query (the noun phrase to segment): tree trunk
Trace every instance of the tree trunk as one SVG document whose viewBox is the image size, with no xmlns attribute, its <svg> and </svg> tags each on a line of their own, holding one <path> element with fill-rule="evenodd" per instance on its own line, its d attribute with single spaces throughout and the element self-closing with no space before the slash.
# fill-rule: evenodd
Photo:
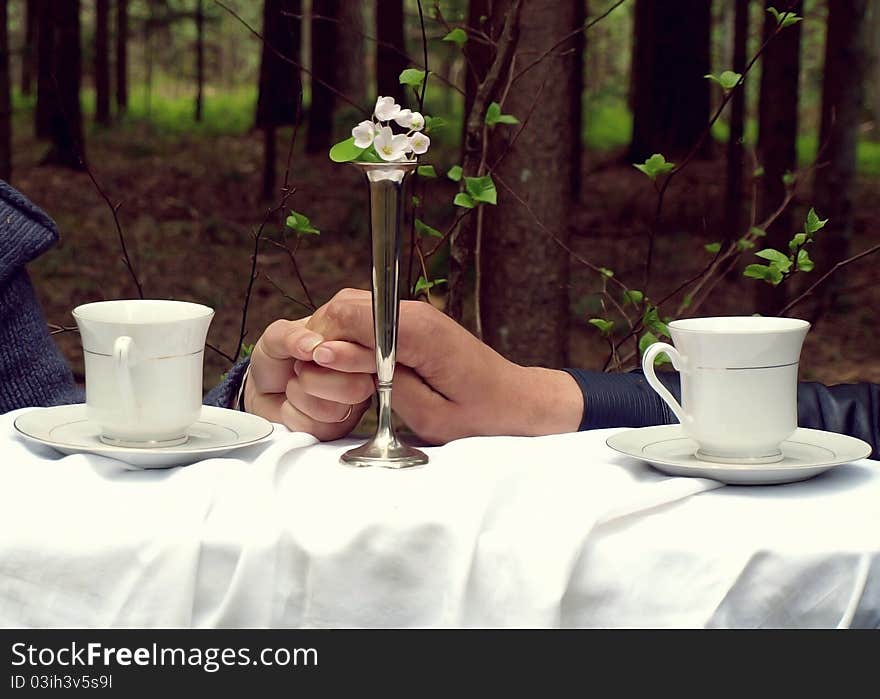
<svg viewBox="0 0 880 699">
<path fill-rule="evenodd" d="M 109 125 L 111 120 L 110 105 L 110 81 L 109 46 L 109 0 L 96 0 L 94 60 L 96 104 L 95 121 L 103 125 Z"/>
<path fill-rule="evenodd" d="M 37 38 L 37 0 L 26 0 L 25 17 L 25 40 L 22 48 L 21 79 L 20 89 L 22 94 L 28 96 L 32 94 L 32 90 L 35 62 L 35 49 Z"/>
<path fill-rule="evenodd" d="M 116 64 L 116 99 L 117 111 L 120 115 L 127 110 L 128 104 L 127 46 L 128 42 L 128 0 L 117 0 Z"/>
<path fill-rule="evenodd" d="M 196 30 L 196 76 L 197 88 L 195 104 L 195 122 L 201 122 L 203 114 L 204 61 L 204 15 L 203 0 L 197 0 L 195 16 Z"/>
<path fill-rule="evenodd" d="M 255 128 L 264 130 L 264 158 L 262 194 L 264 200 L 271 200 L 276 194 L 276 177 L 275 130 L 277 126 L 296 123 L 301 95 L 301 81 L 299 69 L 273 52 L 270 46 L 292 60 L 299 61 L 301 38 L 301 0 L 265 0 L 263 11 L 263 34 L 266 40 L 262 45 L 259 81 L 259 92 L 255 124 Z"/>
<path fill-rule="evenodd" d="M 736 89 L 730 103 L 729 136 L 727 145 L 726 180 L 724 214 L 724 242 L 729 243 L 742 233 L 741 227 L 743 168 L 743 143 L 745 103 L 745 89 Z M 732 68 L 734 72 L 743 73 L 745 69 L 749 19 L 749 0 L 735 0 L 733 21 Z"/>
<path fill-rule="evenodd" d="M 50 10 L 50 0 L 35 0 L 36 5 L 37 39 L 37 100 L 35 112 L 35 136 L 39 139 L 49 139 L 51 132 L 51 116 L 53 108 L 54 94 L 54 87 L 52 83 L 53 58 L 54 54 L 54 18 Z"/>
<path fill-rule="evenodd" d="M 316 153 L 327 151 L 331 146 L 335 100 L 335 95 L 326 85 L 336 86 L 337 26 L 339 4 L 338 0 L 312 0 L 311 34 L 311 68 L 313 75 L 311 82 L 311 104 L 309 110 L 306 144 L 306 153 Z"/>
<path fill-rule="evenodd" d="M 786 187 L 783 180 L 785 173 L 796 169 L 796 142 L 798 131 L 798 118 L 801 22 L 784 29 L 770 42 L 761 59 L 761 72 L 759 118 L 758 159 L 765 172 L 760 180 L 758 199 L 759 220 L 765 218 L 779 207 L 786 195 Z M 785 285 L 775 286 L 762 283 L 756 285 L 756 310 L 763 315 L 774 315 L 784 306 L 786 299 Z M 766 246 L 787 251 L 787 244 L 793 232 L 791 210 L 787 209 L 767 231 Z M 763 37 L 765 41 L 775 29 L 778 22 L 768 13 L 764 14 Z M 791 10 L 799 14 L 803 6 L 800 2 Z M 766 7 L 776 6 L 775 0 L 766 0 Z"/>
<path fill-rule="evenodd" d="M 828 165 L 817 170 L 815 178 L 815 200 L 817 212 L 829 221 L 826 227 L 818 234 L 819 250 L 816 261 L 816 273 L 827 270 L 847 256 L 853 229 L 853 208 L 855 191 L 856 154 L 863 96 L 863 82 L 866 72 L 867 0 L 829 0 L 822 101 L 822 115 L 819 141 L 820 147 L 825 146 L 821 160 Z M 835 285 L 833 281 L 831 286 L 825 288 L 833 294 Z"/>
<path fill-rule="evenodd" d="M 711 72 L 710 50 L 711 0 L 679 0 L 675 2 L 655 0 L 637 0 L 635 7 L 635 37 L 633 63 L 633 132 L 628 157 L 632 162 L 640 162 L 654 153 L 661 153 L 669 159 L 679 158 L 692 148 L 708 123 L 710 107 L 710 84 L 703 76 Z M 711 154 L 711 139 L 706 138 L 698 154 L 707 157 Z"/>
<path fill-rule="evenodd" d="M 364 105 L 369 101 L 367 94 L 366 59 L 366 48 L 364 38 L 364 9 L 360 2 L 347 2 L 343 0 L 339 5 L 338 44 L 339 59 L 337 65 L 336 87 L 345 95 L 357 104 Z M 358 114 L 352 119 L 346 119 L 346 123 L 357 120 Z M 347 110 L 353 109 L 348 105 Z"/>
<path fill-rule="evenodd" d="M 11 108 L 8 29 L 8 0 L 0 0 L 0 179 L 8 182 L 11 178 L 12 165 L 11 118 Z"/>
<path fill-rule="evenodd" d="M 523 119 L 539 94 L 539 107 L 496 171 L 497 179 L 512 187 L 528 206 L 521 205 L 499 184 L 499 206 L 485 208 L 482 244 L 477 246 L 481 278 L 479 293 L 484 339 L 500 352 L 519 364 L 562 367 L 567 359 L 569 261 L 567 253 L 534 224 L 532 213 L 563 242 L 567 242 L 571 202 L 572 134 L 569 118 L 576 61 L 570 47 L 553 53 L 517 81 L 504 104 L 504 111 Z M 559 3 L 554 0 L 528 0 L 521 9 L 517 65 L 527 65 L 577 25 L 573 3 Z M 505 149 L 517 130 L 497 125 L 496 145 Z M 529 172 L 527 183 L 522 176 Z"/>
<path fill-rule="evenodd" d="M 54 64 L 52 74 L 52 86 L 53 106 L 51 116 L 51 148 L 43 160 L 43 164 L 51 164 L 78 170 L 83 169 L 84 149 L 81 111 L 79 98 L 81 78 L 80 15 L 80 0 L 67 0 L 60 3 L 51 3 L 51 10 L 55 20 Z"/>
<path fill-rule="evenodd" d="M 586 32 L 582 31 L 575 36 L 572 42 L 573 56 L 574 61 L 570 109 L 571 143 L 572 147 L 571 156 L 573 164 L 571 171 L 571 192 L 575 201 L 579 200 L 581 187 L 583 161 L 583 122 L 584 62 L 586 47 Z M 587 0 L 571 0 L 574 14 L 573 27 L 583 26 L 586 22 L 587 16 Z"/>
<path fill-rule="evenodd" d="M 466 58 L 465 75 L 464 119 L 462 137 L 464 143 L 464 133 L 467 127 L 467 116 L 471 110 L 478 85 L 485 77 L 493 58 L 492 49 L 489 45 L 483 42 L 469 40 L 464 46 L 464 54 Z M 469 0 L 467 26 L 475 31 L 482 31 L 494 37 L 499 29 L 490 27 L 489 8 L 489 0 Z"/>
<path fill-rule="evenodd" d="M 399 75 L 408 65 L 405 40 L 403 0 L 376 0 L 376 71 L 378 96 L 392 96 L 398 103 L 403 104 L 406 98 L 404 88 L 399 81 Z"/>
</svg>

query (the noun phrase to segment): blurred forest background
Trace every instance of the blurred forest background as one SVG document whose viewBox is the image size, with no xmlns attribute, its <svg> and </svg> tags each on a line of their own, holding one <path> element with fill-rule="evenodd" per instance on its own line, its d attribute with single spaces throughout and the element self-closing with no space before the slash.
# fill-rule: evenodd
<svg viewBox="0 0 880 699">
<path fill-rule="evenodd" d="M 755 312 L 795 315 L 815 322 L 804 352 L 801 377 L 826 381 L 880 380 L 877 337 L 880 309 L 876 250 L 880 232 L 880 0 L 424 0 L 0 0 L 0 174 L 54 217 L 62 232 L 61 244 L 32 265 L 32 275 L 57 340 L 79 374 L 82 360 L 69 310 L 83 301 L 138 296 L 195 300 L 216 308 L 206 365 L 206 388 L 276 317 L 301 318 L 343 286 L 370 287 L 366 188 L 353 168 L 330 162 L 327 150 L 370 114 L 377 95 L 388 95 L 433 117 L 430 150 L 421 162 L 433 165 L 438 177 L 416 177 L 407 219 L 414 244 L 404 251 L 404 276 L 410 291 L 431 285 L 430 299 L 517 362 L 615 369 L 633 367 L 641 347 L 662 336 L 672 317 Z M 808 248 L 813 263 L 783 267 L 779 286 L 742 275 L 763 247 L 788 251 L 811 206 L 828 222 Z M 445 175 L 456 164 L 470 177 L 491 176 L 498 202 L 468 209 L 452 204 L 464 184 Z M 290 209 L 305 215 L 320 234 L 299 234 L 283 227 Z M 678 166 L 647 175 L 634 167 L 657 152 Z M 401 85 L 400 72 L 427 65 L 427 84 Z M 486 124 L 491 102 L 513 118 Z"/>
</svg>

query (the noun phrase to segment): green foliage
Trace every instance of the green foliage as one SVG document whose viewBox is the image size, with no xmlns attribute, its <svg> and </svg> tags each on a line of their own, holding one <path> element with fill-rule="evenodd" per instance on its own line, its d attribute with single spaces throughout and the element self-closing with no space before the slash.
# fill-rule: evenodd
<svg viewBox="0 0 880 699">
<path fill-rule="evenodd" d="M 353 136 L 338 143 L 331 147 L 329 154 L 330 159 L 334 162 L 341 163 L 356 161 L 366 149 L 355 146 Z"/>
<path fill-rule="evenodd" d="M 588 322 L 598 329 L 603 336 L 608 337 L 610 334 L 615 324 L 614 321 L 598 318 L 591 318 Z"/>
<path fill-rule="evenodd" d="M 509 114 L 502 114 L 500 105 L 496 101 L 489 104 L 485 118 L 485 124 L 491 128 L 497 124 L 509 124 L 511 125 L 520 123 L 518 119 L 514 116 Z"/>
<path fill-rule="evenodd" d="M 774 7 L 770 6 L 766 11 L 772 15 L 776 20 L 778 27 L 783 28 L 793 25 L 803 20 L 803 18 L 792 12 L 786 11 L 781 12 Z"/>
<path fill-rule="evenodd" d="M 720 252 L 721 246 L 721 242 L 715 242 L 704 245 L 706 251 L 712 254 L 716 254 Z"/>
<path fill-rule="evenodd" d="M 425 122 L 425 133 L 430 133 L 447 125 L 447 121 L 440 117 L 430 117 L 432 116 L 424 116 Z"/>
<path fill-rule="evenodd" d="M 755 253 L 756 256 L 770 261 L 771 265 L 775 265 L 782 273 L 788 272 L 791 268 L 793 263 L 787 255 L 773 248 L 767 248 Z"/>
<path fill-rule="evenodd" d="M 421 206 L 421 198 L 414 194 L 411 198 L 411 202 L 413 206 L 413 207 L 417 208 Z"/>
<path fill-rule="evenodd" d="M 751 264 L 746 267 L 743 273 L 745 277 L 762 280 L 773 285 L 777 285 L 796 272 L 810 272 L 816 267 L 808 252 L 806 247 L 813 243 L 814 235 L 826 225 L 828 219 L 820 219 L 812 207 L 805 220 L 803 232 L 796 232 L 788 243 L 789 255 L 773 248 L 766 248 L 755 253 L 757 257 L 768 260 L 768 264 Z"/>
<path fill-rule="evenodd" d="M 485 203 L 493 205 L 497 205 L 497 191 L 491 176 L 487 175 L 480 177 L 465 177 L 465 189 L 467 193 L 474 202 Z"/>
<path fill-rule="evenodd" d="M 443 234 L 438 230 L 426 224 L 420 219 L 416 218 L 414 222 L 416 232 L 420 235 L 430 237 L 442 238 Z"/>
<path fill-rule="evenodd" d="M 474 208 L 476 204 L 472 197 L 468 194 L 464 192 L 458 192 L 453 201 L 454 205 L 461 207 L 470 209 Z"/>
<path fill-rule="evenodd" d="M 417 167 L 417 175 L 428 178 L 437 178 L 437 173 L 432 165 L 422 165 Z"/>
<path fill-rule="evenodd" d="M 657 306 L 649 305 L 646 309 L 643 315 L 642 322 L 643 326 L 651 331 L 658 336 L 663 337 L 669 337 L 669 330 L 667 324 L 659 318 Z"/>
<path fill-rule="evenodd" d="M 638 345 L 640 354 L 643 355 L 646 350 L 652 345 L 659 341 L 658 337 L 648 330 L 640 337 Z M 655 366 L 671 362 L 665 354 L 661 354 L 656 357 L 654 362 Z"/>
<path fill-rule="evenodd" d="M 426 292 L 438 285 L 447 281 L 446 279 L 436 279 L 428 281 L 424 276 L 420 276 L 415 284 L 414 291 L 414 295 L 417 295 L 422 292 Z"/>
<path fill-rule="evenodd" d="M 766 237 L 767 233 L 764 229 L 757 227 L 751 227 L 749 231 L 752 234 L 758 237 Z"/>
<path fill-rule="evenodd" d="M 704 75 L 703 77 L 717 83 L 725 90 L 731 90 L 738 84 L 742 77 L 742 74 L 729 70 L 725 70 L 720 75 L 708 74 Z"/>
<path fill-rule="evenodd" d="M 610 278 L 614 277 L 614 272 L 608 268 L 604 267 L 600 267 L 599 272 L 604 276 L 608 278 Z"/>
<path fill-rule="evenodd" d="M 454 165 L 449 169 L 447 173 L 447 177 L 451 180 L 455 182 L 459 182 L 462 178 L 463 170 L 460 165 Z"/>
<path fill-rule="evenodd" d="M 628 289 L 623 292 L 623 305 L 631 304 L 635 306 L 643 302 L 644 296 L 642 291 L 633 289 Z"/>
<path fill-rule="evenodd" d="M 663 154 L 654 154 L 640 164 L 633 164 L 636 168 L 645 174 L 654 182 L 659 175 L 670 173 L 675 167 L 675 163 L 667 162 Z"/>
<path fill-rule="evenodd" d="M 415 89 L 419 89 L 424 82 L 426 75 L 425 71 L 413 68 L 407 68 L 400 73 L 399 80 L 400 84 L 409 86 Z"/>
<path fill-rule="evenodd" d="M 737 241 L 737 251 L 743 251 L 748 249 L 752 249 L 755 247 L 755 243 L 750 240 L 746 238 L 742 238 Z"/>
<path fill-rule="evenodd" d="M 796 176 L 789 170 L 782 174 L 782 178 L 783 184 L 787 187 L 791 187 L 795 182 Z"/>
<path fill-rule="evenodd" d="M 312 226 L 308 217 L 292 210 L 286 220 L 286 226 L 294 231 L 299 235 L 319 235 L 320 231 Z"/>
<path fill-rule="evenodd" d="M 242 343 L 241 345 L 240 358 L 246 358 L 251 356 L 255 347 L 255 343 Z"/>
<path fill-rule="evenodd" d="M 445 41 L 455 43 L 460 49 L 468 41 L 468 37 L 465 31 L 460 28 L 455 28 L 443 37 L 441 41 Z"/>
</svg>

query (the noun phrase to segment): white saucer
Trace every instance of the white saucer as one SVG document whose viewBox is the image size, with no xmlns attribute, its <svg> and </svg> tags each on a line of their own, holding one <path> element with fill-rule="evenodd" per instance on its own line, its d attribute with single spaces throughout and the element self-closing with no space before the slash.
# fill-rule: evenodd
<svg viewBox="0 0 880 699">
<path fill-rule="evenodd" d="M 237 449 L 264 441 L 272 434 L 274 426 L 261 417 L 244 412 L 203 405 L 200 419 L 188 430 L 189 438 L 186 444 L 172 447 L 136 448 L 113 446 L 100 441 L 98 426 L 88 421 L 85 403 L 37 409 L 19 415 L 14 422 L 14 428 L 27 440 L 49 446 L 64 454 L 91 453 L 117 459 L 136 469 L 165 468 L 189 464 L 201 460 L 216 457 Z"/>
<path fill-rule="evenodd" d="M 839 465 L 866 458 L 871 452 L 871 446 L 862 440 L 841 434 L 799 427 L 789 440 L 782 443 L 783 460 L 769 464 L 724 464 L 704 461 L 696 457 L 697 443 L 684 435 L 680 424 L 633 429 L 617 433 L 606 440 L 607 445 L 618 452 L 647 462 L 668 475 L 708 478 L 729 484 L 749 485 L 789 483 L 808 479 Z"/>
</svg>

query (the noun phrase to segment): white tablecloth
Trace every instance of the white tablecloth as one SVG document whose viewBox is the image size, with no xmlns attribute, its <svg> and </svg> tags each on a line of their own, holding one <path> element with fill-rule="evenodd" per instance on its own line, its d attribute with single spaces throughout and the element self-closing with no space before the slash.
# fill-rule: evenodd
<svg viewBox="0 0 880 699">
<path fill-rule="evenodd" d="M 11 413 L 0 417 L 0 625 L 8 627 L 292 627 L 542 627 L 565 626 L 634 627 L 875 627 L 880 625 L 880 464 L 869 461 L 843 466 L 808 482 L 783 486 L 731 487 L 707 480 L 666 477 L 642 463 L 615 454 L 603 444 L 612 430 L 538 438 L 472 438 L 429 449 L 430 466 L 406 471 L 348 468 L 337 460 L 350 443 L 315 444 L 313 438 L 278 428 L 272 442 L 224 457 L 170 470 L 132 471 L 108 458 L 80 455 L 63 457 L 50 449 L 28 445 L 13 433 Z"/>
</svg>

